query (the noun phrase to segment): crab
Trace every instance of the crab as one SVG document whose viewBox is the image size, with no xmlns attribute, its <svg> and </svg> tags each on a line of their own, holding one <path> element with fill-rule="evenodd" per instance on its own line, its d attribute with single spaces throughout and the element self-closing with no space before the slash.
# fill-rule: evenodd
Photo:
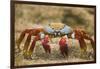
<svg viewBox="0 0 100 69">
<path fill-rule="evenodd" d="M 79 43 L 80 47 L 81 50 L 86 51 L 87 47 L 85 40 L 85 39 L 90 41 L 92 46 L 93 50 L 95 50 L 94 43 L 94 41 L 89 34 L 86 33 L 85 30 L 78 28 L 73 29 L 67 25 L 62 23 L 51 23 L 45 26 L 41 27 L 38 28 L 38 27 L 31 29 L 26 29 L 22 32 L 21 33 L 19 37 L 19 38 L 16 43 L 17 43 L 17 48 L 18 46 L 19 51 L 21 51 L 20 47 L 22 42 L 27 34 L 27 38 L 25 42 L 23 50 L 23 54 L 25 58 L 29 58 L 30 56 L 30 59 L 34 50 L 34 48 L 36 44 L 37 41 L 41 41 L 41 43 L 45 51 L 45 52 L 50 54 L 51 53 L 51 49 L 49 43 L 51 38 L 61 37 L 60 41 L 59 42 L 60 50 L 62 55 L 65 56 L 65 55 L 68 56 L 68 50 L 67 46 L 68 48 L 68 44 L 67 42 L 68 38 L 75 39 L 77 39 Z M 34 35 L 34 39 L 32 39 L 32 35 L 33 37 Z M 32 43 L 31 41 L 32 40 Z"/>
</svg>

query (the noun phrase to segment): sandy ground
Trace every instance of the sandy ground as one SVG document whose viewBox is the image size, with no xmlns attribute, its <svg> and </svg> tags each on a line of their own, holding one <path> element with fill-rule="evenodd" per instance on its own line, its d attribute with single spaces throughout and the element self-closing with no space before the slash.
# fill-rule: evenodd
<svg viewBox="0 0 100 69">
<path fill-rule="evenodd" d="M 94 60 L 93 57 L 94 54 L 90 52 L 92 52 L 92 49 L 90 43 L 86 43 L 88 44 L 87 53 L 83 53 L 81 56 L 79 45 L 76 39 L 75 42 L 75 46 L 73 46 L 72 47 L 71 42 L 73 40 L 69 39 L 69 57 L 67 58 L 68 57 L 63 57 L 60 52 L 59 48 L 58 41 L 60 38 L 53 38 L 52 40 L 54 41 L 50 42 L 51 50 L 51 54 L 46 54 L 42 46 L 41 47 L 41 43 L 39 40 L 37 43 L 35 49 L 33 53 L 32 60 L 30 60 L 24 59 L 23 54 L 22 52 L 18 53 L 16 51 L 15 58 L 15 66 L 28 65 L 46 64 L 61 63 L 77 62 L 84 62 L 93 61 Z M 23 42 L 21 45 L 21 49 L 23 49 L 24 41 Z"/>
</svg>

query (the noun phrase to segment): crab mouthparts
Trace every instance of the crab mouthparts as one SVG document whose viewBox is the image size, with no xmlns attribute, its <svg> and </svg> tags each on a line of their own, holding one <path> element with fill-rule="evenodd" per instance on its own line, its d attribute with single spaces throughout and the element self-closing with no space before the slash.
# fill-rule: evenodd
<svg viewBox="0 0 100 69">
<path fill-rule="evenodd" d="M 60 36 L 61 34 L 61 32 L 59 31 L 55 31 L 54 34 L 54 36 Z"/>
</svg>

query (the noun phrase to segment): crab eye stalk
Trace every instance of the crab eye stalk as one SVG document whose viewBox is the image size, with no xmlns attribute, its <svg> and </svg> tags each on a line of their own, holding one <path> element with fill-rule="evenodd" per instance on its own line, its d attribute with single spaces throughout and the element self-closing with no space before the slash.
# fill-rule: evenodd
<svg viewBox="0 0 100 69">
<path fill-rule="evenodd" d="M 40 37 L 42 40 L 45 36 L 45 34 L 44 33 L 40 33 Z"/>
<path fill-rule="evenodd" d="M 74 38 L 75 40 L 75 33 L 73 32 L 71 36 L 73 40 Z"/>
</svg>

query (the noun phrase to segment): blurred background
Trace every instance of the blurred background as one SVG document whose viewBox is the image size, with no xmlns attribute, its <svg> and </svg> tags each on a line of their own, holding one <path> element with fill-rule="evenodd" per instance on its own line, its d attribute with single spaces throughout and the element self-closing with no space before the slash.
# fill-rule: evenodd
<svg viewBox="0 0 100 69">
<path fill-rule="evenodd" d="M 94 21 L 95 9 L 93 8 L 88 8 L 84 7 L 86 8 L 82 7 L 84 8 L 80 7 L 68 7 L 54 6 L 40 5 L 42 6 L 38 5 L 34 5 L 22 4 L 16 4 L 15 7 L 16 7 L 15 10 L 15 27 L 17 31 L 21 31 L 26 28 L 30 28 L 34 27 L 34 24 L 46 24 L 54 22 L 61 22 L 66 24 L 73 28 L 77 27 L 81 27 L 85 29 L 86 29 L 86 30 L 89 34 L 93 35 L 94 31 Z"/>
</svg>

